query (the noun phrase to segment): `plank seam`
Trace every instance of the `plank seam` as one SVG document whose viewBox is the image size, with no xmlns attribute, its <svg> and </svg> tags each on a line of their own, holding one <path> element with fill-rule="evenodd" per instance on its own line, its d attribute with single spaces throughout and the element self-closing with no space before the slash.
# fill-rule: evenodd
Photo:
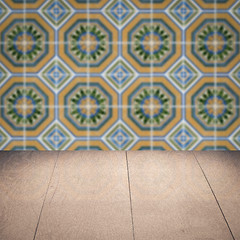
<svg viewBox="0 0 240 240">
<path fill-rule="evenodd" d="M 127 150 L 126 152 L 126 161 L 127 169 L 128 181 L 129 191 L 130 207 L 131 214 L 132 228 L 133 236 L 133 240 L 135 240 L 134 226 L 133 215 L 132 203 L 131 192 L 130 179 L 129 168 L 128 163 L 128 159 Z"/>
<path fill-rule="evenodd" d="M 41 217 L 42 213 L 46 198 L 50 185 L 50 184 L 52 180 L 53 175 L 55 170 L 57 161 L 60 153 L 60 151 L 58 151 L 57 157 L 56 157 L 52 173 L 51 174 L 48 185 L 44 198 L 42 206 L 40 212 L 38 220 L 34 234 L 33 240 L 35 240 L 37 232 Z"/>
<path fill-rule="evenodd" d="M 235 240 L 235 238 L 233 234 L 229 224 L 224 214 L 219 202 L 218 201 L 218 200 L 213 190 L 207 177 L 203 169 L 200 164 L 200 163 L 197 158 L 194 152 L 192 152 L 202 172 L 204 176 L 206 181 L 207 181 L 207 185 L 208 184 L 211 191 L 220 210 L 223 217 L 228 228 L 233 239 L 234 240 Z"/>
</svg>

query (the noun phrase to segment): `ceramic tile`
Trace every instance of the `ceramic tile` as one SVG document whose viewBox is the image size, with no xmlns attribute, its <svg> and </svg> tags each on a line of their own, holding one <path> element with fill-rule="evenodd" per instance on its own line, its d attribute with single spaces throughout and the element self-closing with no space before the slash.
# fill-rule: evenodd
<svg viewBox="0 0 240 240">
<path fill-rule="evenodd" d="M 166 140 L 160 140 L 158 139 L 150 141 L 151 140 L 141 139 L 141 137 L 131 149 L 132 150 L 155 150 L 160 151 L 167 150 L 169 151 L 174 150 Z"/>
<path fill-rule="evenodd" d="M 195 149 L 198 144 L 201 140 L 202 139 L 201 137 L 195 129 L 189 123 L 185 121 L 181 121 L 174 127 L 170 131 L 167 137 L 169 143 L 174 150 L 191 150 Z"/>
<path fill-rule="evenodd" d="M 11 141 L 9 141 L 7 145 L 6 145 L 4 150 L 9 151 L 20 151 L 24 150 L 33 151 L 42 151 L 46 150 L 46 149 L 42 143 L 36 140 L 28 140 L 24 141 L 23 139 L 21 140 L 17 140 L 11 139 Z"/>
<path fill-rule="evenodd" d="M 84 150 L 92 150 L 97 151 L 102 150 L 106 151 L 107 150 L 112 150 L 106 144 L 106 143 L 101 140 L 96 140 L 89 138 L 84 139 L 86 140 L 76 140 L 66 149 L 75 151 Z"/>
<path fill-rule="evenodd" d="M 14 11 L 17 11 L 25 9 L 26 10 L 30 10 L 35 11 L 41 7 L 45 1 L 43 0 L 37 0 L 33 1 L 25 0 L 2 0 L 6 5 Z"/>
<path fill-rule="evenodd" d="M 210 140 L 202 140 L 195 148 L 195 150 L 200 151 L 213 151 L 217 150 L 224 151 L 235 151 L 239 149 L 239 146 L 235 145 L 234 145 L 233 141 L 229 140 L 220 140 L 216 139 L 216 141 Z"/>
<path fill-rule="evenodd" d="M 233 0 L 195 0 L 193 1 L 200 6 L 203 10 L 229 10 L 229 8 L 237 1 Z"/>
<path fill-rule="evenodd" d="M 0 7 L 0 149 L 45 149 L 52 150 L 101 149 L 105 150 L 170 149 L 186 150 L 201 149 L 240 149 L 239 109 L 240 75 L 240 13 L 240 1 L 230 0 L 173 0 L 109 0 L 33 0 L 2 0 Z"/>
</svg>

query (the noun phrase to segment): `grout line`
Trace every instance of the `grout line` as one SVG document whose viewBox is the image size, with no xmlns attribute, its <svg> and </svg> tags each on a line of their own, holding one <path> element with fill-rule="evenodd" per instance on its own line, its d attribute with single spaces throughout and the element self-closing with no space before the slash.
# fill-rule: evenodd
<svg viewBox="0 0 240 240">
<path fill-rule="evenodd" d="M 69 41 L 41 41 L 42 45 L 67 45 L 67 44 L 71 45 L 73 43 Z M 198 45 L 198 42 L 194 41 L 169 41 L 169 44 L 176 45 Z M 137 44 L 133 41 L 107 41 L 105 42 L 111 45 L 133 45 Z M 10 44 L 6 41 L 0 41 L 0 45 L 7 45 Z M 240 44 L 240 41 L 232 41 L 232 44 Z M 225 44 L 225 42 L 219 41 L 218 40 L 218 44 Z M 97 44 L 100 42 L 92 41 L 91 42 L 91 43 L 96 44 Z M 17 44 L 21 44 L 23 43 L 19 41 L 14 42 Z M 142 41 L 143 44 L 148 44 L 149 42 Z M 33 44 L 36 42 L 30 41 L 27 42 Z M 80 43 L 84 43 L 86 42 L 80 41 L 78 42 Z"/>
<path fill-rule="evenodd" d="M 56 133 L 58 129 L 58 125 L 56 123 L 57 118 L 58 120 L 58 115 L 56 114 L 56 110 L 60 110 L 58 108 L 54 108 L 54 123 L 55 125 L 54 130 Z M 56 55 L 58 54 L 54 54 L 54 59 L 53 57 L 54 63 L 54 68 L 56 69 L 58 67 Z M 57 142 L 53 137 L 54 143 L 53 141 L 54 145 L 54 150 L 59 150 Z M 55 14 L 54 16 L 54 21 L 56 27 L 57 25 L 57 19 Z M 54 89 L 56 93 L 57 88 L 57 84 L 55 80 L 54 85 Z M 54 28 L 55 35 L 54 38 L 56 41 L 56 28 Z M 57 105 L 56 102 L 56 98 L 58 102 L 58 98 L 53 97 L 55 98 L 54 99 L 55 105 Z M 58 0 L 54 0 L 54 5 L 56 5 Z"/>
<path fill-rule="evenodd" d="M 86 48 L 87 54 L 87 67 L 86 65 L 87 72 L 86 81 L 87 79 L 87 84 L 86 88 L 90 93 L 90 80 L 91 82 L 90 75 L 90 63 L 89 54 L 91 46 L 90 47 L 91 42 L 90 35 L 90 2 L 91 1 L 87 0 L 86 7 L 87 25 L 87 50 Z M 91 95 L 87 96 L 87 130 L 86 134 L 87 140 L 87 150 L 90 150 L 90 140 L 91 132 L 90 128 L 91 128 L 89 119 L 90 119 L 91 108 L 90 101 L 90 96 Z"/>
<path fill-rule="evenodd" d="M 219 203 L 215 194 L 211 186 L 209 181 L 208 180 L 206 175 L 203 169 L 200 164 L 200 163 L 197 158 L 194 152 L 192 152 L 202 172 L 212 193 L 221 212 L 222 215 L 228 228 L 233 239 L 234 240 L 235 240 L 235 238 L 232 232 L 228 222 Z"/>
<path fill-rule="evenodd" d="M 44 198 L 42 206 L 40 212 L 36 228 L 34 234 L 33 240 L 35 240 L 38 228 L 40 221 L 40 220 L 42 213 L 45 202 L 47 195 L 50 185 L 50 184 L 52 180 L 53 175 L 56 167 L 56 163 L 57 163 L 60 152 L 59 150 L 57 156 L 58 157 L 56 157 L 52 173 L 51 174 L 48 185 Z"/>
<path fill-rule="evenodd" d="M 90 10 L 90 14 L 101 14 L 102 12 L 107 13 L 105 12 L 109 12 L 112 10 L 105 9 L 104 5 L 103 7 L 99 8 L 91 8 Z M 164 7 L 166 8 L 157 8 L 152 11 L 155 13 L 164 13 L 166 14 L 170 12 L 174 12 L 174 10 L 170 10 L 166 9 L 169 7 Z M 82 14 L 86 13 L 86 10 L 82 9 L 78 9 L 72 8 L 71 9 L 66 11 L 72 14 L 82 13 Z M 207 13 L 213 13 L 213 8 L 206 9 L 202 8 L 204 9 L 194 10 L 193 11 L 193 12 L 198 13 L 198 12 Z M 150 12 L 150 8 L 137 8 L 138 13 L 141 14 L 146 14 Z M 30 8 L 26 9 L 26 12 L 31 13 L 36 13 L 39 11 L 36 9 L 32 9 Z M 13 13 L 17 13 L 21 14 L 22 10 L 20 9 L 11 9 L 12 14 Z M 230 10 L 228 8 L 226 9 L 218 9 L 218 12 L 221 13 L 226 13 Z M 129 10 L 129 12 L 134 12 L 134 10 Z"/>
<path fill-rule="evenodd" d="M 122 110 L 121 109 L 120 106 L 122 102 L 121 97 L 119 97 L 120 94 L 118 93 L 118 99 L 117 103 L 118 102 L 117 106 L 118 116 L 117 122 L 120 123 L 119 125 L 118 123 L 118 131 L 121 131 L 121 117 L 121 113 L 118 112 Z M 121 67 L 121 64 L 119 60 L 121 59 L 122 61 L 122 50 L 119 51 L 119 47 L 123 48 L 122 47 L 120 43 L 118 46 L 118 52 L 117 61 L 119 61 L 118 64 L 118 68 Z M 121 42 L 121 30 L 119 30 L 118 35 L 118 42 Z M 118 26 L 122 26 L 122 20 L 118 18 Z M 122 149 L 121 149 L 121 145 L 118 144 L 117 149 L 118 150 L 124 150 Z M 121 0 L 118 0 L 118 7 L 121 6 Z M 121 91 L 123 90 L 122 83 L 119 90 Z"/>
<path fill-rule="evenodd" d="M 182 114 L 181 121 L 181 129 L 183 133 L 183 134 L 186 138 L 186 135 L 185 130 L 186 132 L 185 123 L 185 116 L 184 118 L 185 113 L 184 109 L 182 109 L 181 114 Z M 186 67 L 185 66 L 186 59 L 185 46 L 186 45 L 183 45 L 182 48 L 182 55 L 180 59 L 181 59 L 182 63 L 182 68 Z M 182 89 L 184 89 L 181 93 L 182 96 L 181 103 L 183 106 L 185 103 L 186 95 L 186 91 L 183 81 L 181 84 Z M 183 41 L 184 43 L 186 31 L 185 29 L 186 25 L 185 22 L 185 18 L 182 23 L 183 28 L 182 29 L 181 33 Z M 186 2 L 185 0 L 184 0 L 182 0 L 182 2 L 185 8 Z M 181 148 L 183 149 L 181 150 L 186 150 L 186 148 L 184 144 Z"/>
<path fill-rule="evenodd" d="M 23 3 L 23 43 L 24 41 L 23 46 L 23 69 L 22 67 L 23 73 L 23 122 L 23 150 L 27 150 L 26 147 L 27 144 L 26 143 L 27 132 L 26 131 L 27 124 L 26 119 L 27 107 L 26 109 L 27 104 L 26 97 L 27 88 L 26 79 L 26 71 L 27 73 L 26 64 L 27 64 L 26 53 L 25 55 L 27 47 L 26 42 L 27 42 L 26 35 L 26 28 L 25 30 L 26 24 L 26 4 L 27 4 L 26 0 L 24 0 Z"/>
<path fill-rule="evenodd" d="M 154 67 L 154 60 L 153 47 L 154 41 L 153 34 L 154 32 L 152 28 L 153 28 L 153 0 L 151 0 L 150 3 L 150 11 L 151 9 L 150 16 L 150 125 L 150 148 L 151 152 L 153 149 L 153 145 L 154 127 L 154 121 L 155 121 L 153 116 L 154 110 L 154 98 L 153 100 L 154 94 L 153 95 L 154 88 L 153 84 L 154 85 L 153 81 L 154 81 L 153 77 Z"/>
<path fill-rule="evenodd" d="M 42 105 L 41 107 L 44 109 L 50 109 L 54 108 L 63 109 L 71 109 L 71 105 Z M 106 108 L 110 108 L 115 109 L 115 108 L 128 109 L 134 109 L 135 107 L 135 105 L 131 104 L 129 105 L 106 105 L 105 104 Z M 195 109 L 199 106 L 197 105 L 171 105 L 171 109 Z M 240 105 L 232 105 L 232 108 L 237 109 L 239 109 L 240 107 Z M 0 109 L 2 108 L 4 109 L 8 107 L 5 105 L 0 105 Z M 144 109 L 150 109 L 148 108 L 150 107 L 146 106 L 141 107 Z M 219 103 L 218 107 L 225 107 L 225 105 L 220 105 Z M 210 105 L 205 105 L 208 107 L 212 107 L 212 105 L 208 104 Z M 89 106 L 97 106 L 93 104 Z"/>
<path fill-rule="evenodd" d="M 214 146 L 214 150 L 217 150 L 217 121 L 216 123 L 215 119 L 217 119 L 218 108 L 219 108 L 216 97 L 214 97 Z M 217 24 L 217 0 L 214 0 L 214 54 L 216 57 L 217 47 L 217 32 L 216 28 Z M 214 93 L 215 95 L 218 89 L 217 86 L 217 63 L 218 65 L 217 59 L 218 58 L 214 57 L 214 70 L 213 74 L 214 84 L 214 89 L 215 93 Z"/>
<path fill-rule="evenodd" d="M 134 225 L 133 216 L 132 201 L 131 194 L 130 179 L 129 171 L 128 160 L 127 151 L 125 151 L 126 155 L 126 160 L 127 170 L 128 180 L 129 192 L 130 204 L 131 216 L 132 226 L 133 236 L 133 240 L 135 240 Z"/>
</svg>

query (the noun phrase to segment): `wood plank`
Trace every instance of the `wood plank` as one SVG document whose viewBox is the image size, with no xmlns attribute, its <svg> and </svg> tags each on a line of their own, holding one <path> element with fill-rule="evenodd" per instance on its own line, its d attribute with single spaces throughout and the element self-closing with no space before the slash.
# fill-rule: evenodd
<svg viewBox="0 0 240 240">
<path fill-rule="evenodd" d="M 36 239 L 96 239 L 132 239 L 132 230 L 128 183 L 125 152 L 84 151 L 79 152 L 61 152 L 57 164 L 45 203 L 37 234 Z"/>
<path fill-rule="evenodd" d="M 33 239 L 39 216 L 50 179 L 57 156 L 57 152 L 23 152 L 25 151 L 18 152 L 0 152 L 0 239 L 16 240 L 25 239 L 23 240 Z"/>
<path fill-rule="evenodd" d="M 191 152 L 146 152 L 140 151 L 138 152 L 128 152 L 128 157 L 130 180 L 133 215 L 135 234 L 135 239 L 164 239 L 173 240 L 214 239 L 223 240 L 232 239 L 230 233 L 208 185 L 194 157 Z"/>
<path fill-rule="evenodd" d="M 195 154 L 200 164 L 203 169 L 210 184 L 216 196 L 231 229 L 236 240 L 240 238 L 240 151 L 236 152 L 232 151 L 231 152 L 225 151 L 209 151 L 207 152 L 196 152 Z"/>
</svg>

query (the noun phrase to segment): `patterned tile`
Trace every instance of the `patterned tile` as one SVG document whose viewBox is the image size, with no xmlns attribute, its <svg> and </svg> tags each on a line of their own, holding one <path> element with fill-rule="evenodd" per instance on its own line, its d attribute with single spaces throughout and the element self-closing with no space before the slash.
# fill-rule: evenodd
<svg viewBox="0 0 240 240">
<path fill-rule="evenodd" d="M 240 22 L 240 2 L 238 1 L 236 1 L 236 3 L 232 8 L 232 12 L 233 16 L 235 16 Z"/>
<path fill-rule="evenodd" d="M 216 131 L 218 136 L 224 136 L 229 135 L 238 127 L 240 123 L 239 121 L 240 117 L 239 108 L 240 104 L 239 91 L 239 87 L 234 84 L 229 78 L 219 77 L 215 83 L 213 78 L 208 78 L 206 77 L 201 79 L 186 95 L 186 101 L 187 105 L 192 105 L 196 107 L 192 108 L 186 108 L 186 118 L 188 122 L 195 126 L 195 129 L 204 136 L 212 136 L 216 135 Z"/>
<path fill-rule="evenodd" d="M 1 106 L 5 106 L 1 110 L 0 118 L 1 124 L 11 135 L 16 136 L 23 136 L 24 131 L 27 131 L 28 136 L 38 136 L 41 132 L 54 118 L 54 109 L 47 106 L 54 106 L 54 95 L 49 88 L 48 88 L 41 82 L 39 78 L 35 77 L 28 77 L 24 79 L 19 77 L 12 77 L 1 87 L 0 92 L 1 97 L 0 102 Z"/>
<path fill-rule="evenodd" d="M 9 11 L 7 6 L 2 2 L 0 2 L 0 22 L 2 22 L 8 13 Z"/>
<path fill-rule="evenodd" d="M 59 44 L 59 56 L 64 60 L 69 62 L 69 65 L 73 71 L 78 72 L 87 72 L 101 73 L 118 55 L 118 32 L 116 28 L 106 19 L 104 15 L 96 13 L 98 14 L 88 14 L 89 19 L 87 19 L 87 14 L 77 14 L 73 15 L 69 21 L 59 30 L 59 41 L 64 43 L 64 47 L 62 44 Z"/>
<path fill-rule="evenodd" d="M 45 145 L 47 149 L 52 150 L 64 150 L 67 145 L 71 142 L 72 137 L 68 130 L 66 129 L 58 123 L 54 123 L 51 125 L 44 131 L 40 139 L 42 140 L 42 141 Z"/>
<path fill-rule="evenodd" d="M 56 58 L 46 64 L 46 66 L 43 70 L 40 75 L 43 81 L 49 85 L 53 90 L 54 91 L 59 90 L 63 85 L 67 83 L 73 74 L 71 72 L 67 65 L 63 62 Z"/>
<path fill-rule="evenodd" d="M 237 0 L 193 0 L 202 8 L 208 10 L 210 9 L 225 10 L 229 9 L 236 1 Z"/>
<path fill-rule="evenodd" d="M 8 134 L 7 135 L 6 131 L 4 131 L 1 127 L 0 130 L 0 148 L 3 149 L 5 148 L 3 147 L 5 147 L 7 142 L 10 138 Z"/>
<path fill-rule="evenodd" d="M 90 11 L 94 9 L 95 10 L 99 11 L 110 1 L 108 0 L 68 0 L 69 4 L 71 4 L 74 9 L 78 10 L 86 10 Z"/>
<path fill-rule="evenodd" d="M 10 8 L 14 10 L 24 10 L 22 9 L 37 10 L 40 6 L 41 8 L 42 4 L 46 1 L 44 0 L 1 0 L 6 3 L 9 7 Z"/>
<path fill-rule="evenodd" d="M 189 125 L 185 123 L 181 123 L 177 125 L 170 133 L 168 137 L 169 141 L 175 150 L 193 150 L 196 145 L 196 144 L 200 138 L 200 137 L 194 129 Z"/>
<path fill-rule="evenodd" d="M 235 0 L 83 0 L 1 0 L 0 5 L 0 149 L 9 150 L 173 150 L 240 150 L 240 2 Z"/>
<path fill-rule="evenodd" d="M 168 73 L 169 80 L 172 80 L 180 90 L 186 90 L 190 86 L 195 83 L 196 83 L 198 79 L 201 74 L 197 69 L 191 62 L 186 59 L 180 59 L 170 70 Z"/>
<path fill-rule="evenodd" d="M 151 141 L 149 140 L 139 139 L 139 141 L 130 149 L 133 150 L 161 150 L 159 151 L 166 150 L 173 150 L 173 149 L 166 141 L 158 140 Z"/>
<path fill-rule="evenodd" d="M 214 66 L 219 67 L 220 72 L 229 72 L 239 61 L 239 57 L 240 53 L 239 44 L 240 35 L 238 29 L 239 25 L 229 14 L 223 13 L 225 14 L 218 14 L 217 22 L 214 18 L 214 14 L 203 14 L 187 29 L 186 34 L 188 42 L 193 42 L 193 45 L 187 44 L 187 52 L 186 54 L 188 58 L 193 60 L 199 66 L 201 71 L 210 73 L 214 72 Z"/>
<path fill-rule="evenodd" d="M 234 79 L 235 83 L 239 84 L 240 86 L 240 64 L 238 64 L 233 70 L 231 73 L 231 77 Z"/>
<path fill-rule="evenodd" d="M 87 140 L 89 141 L 83 140 L 76 140 L 75 142 L 70 145 L 67 149 L 70 150 L 77 150 L 75 151 L 84 150 L 110 150 L 105 143 L 101 140 Z"/>
<path fill-rule="evenodd" d="M 181 103 L 181 95 L 174 86 L 170 85 L 168 81 L 164 77 L 153 78 L 152 83 L 149 78 L 144 78 L 140 77 L 123 93 L 123 106 L 131 106 L 128 108 L 123 108 L 122 112 L 125 123 L 133 129 L 138 135 L 143 136 L 150 136 L 150 132 L 152 128 L 154 135 L 162 136 L 166 134 L 181 118 L 181 112 L 179 108 L 176 108 L 176 104 Z"/>
<path fill-rule="evenodd" d="M 131 0 L 132 3 L 136 5 L 135 6 L 141 10 L 147 10 L 156 9 L 160 10 L 160 9 L 162 10 L 166 8 L 170 3 L 172 1 L 166 0 Z"/>
<path fill-rule="evenodd" d="M 121 27 L 127 22 L 131 19 L 132 19 L 135 14 L 136 10 L 137 11 L 133 4 L 129 1 L 125 0 L 118 1 L 120 0 L 112 0 L 114 1 L 109 1 L 109 3 L 104 10 L 105 13 L 108 17 L 117 27 Z"/>
<path fill-rule="evenodd" d="M 7 66 L 12 73 L 22 73 L 23 71 L 32 72 L 38 72 L 54 55 L 54 30 L 44 20 L 39 14 L 35 13 L 26 14 L 25 19 L 23 14 L 13 13 L 0 25 L 0 41 L 5 43 L 1 45 L 1 62 L 6 66 Z"/>
<path fill-rule="evenodd" d="M 145 14 L 139 13 L 123 30 L 122 37 L 124 42 L 130 42 L 130 44 L 123 44 L 123 55 L 128 61 L 133 63 L 137 71 L 141 73 L 149 73 L 153 70 L 150 68 L 154 68 L 153 72 L 163 72 L 167 70 L 171 66 L 172 62 L 177 60 L 181 55 L 181 48 L 177 47 L 176 42 L 181 42 L 181 30 L 176 26 L 174 22 L 170 20 L 166 14 Z"/>
<path fill-rule="evenodd" d="M 6 80 L 10 74 L 9 73 L 7 69 L 1 64 L 0 65 L 0 86 L 5 82 L 3 81 L 7 81 Z"/>
<path fill-rule="evenodd" d="M 137 74 L 134 69 L 129 63 L 122 58 L 118 58 L 120 59 L 115 59 L 117 60 L 107 68 L 105 73 L 104 74 L 104 79 L 116 89 L 116 91 L 121 91 L 125 89 L 125 87 L 133 82 L 135 77 L 137 76 Z"/>
<path fill-rule="evenodd" d="M 238 149 L 240 146 L 240 128 L 239 128 L 233 133 L 232 138 L 232 140 L 235 145 L 236 145 L 236 149 Z"/>
<path fill-rule="evenodd" d="M 183 27 L 184 27 L 186 26 L 194 20 L 200 11 L 196 4 L 194 4 L 194 2 L 189 0 L 181 1 L 183 0 L 179 0 L 177 1 L 173 1 L 173 3 L 168 9 L 170 14 L 177 22 L 179 24 Z"/>
<path fill-rule="evenodd" d="M 31 151 L 46 150 L 46 149 L 39 141 L 35 140 L 25 140 L 27 141 L 21 140 L 14 140 L 14 139 L 10 142 L 8 143 L 4 149 L 4 150 L 11 151 L 16 151 L 27 150 Z"/>
<path fill-rule="evenodd" d="M 56 26 L 60 26 L 71 14 L 71 9 L 69 5 L 65 1 L 61 0 L 49 0 L 51 1 L 47 1 L 47 3 L 42 7 L 41 11 L 43 16 L 45 16 L 46 19 L 54 25 Z"/>
<path fill-rule="evenodd" d="M 71 129 L 74 134 L 78 136 L 86 136 L 88 131 L 93 131 L 95 135 L 101 136 L 108 127 L 108 123 L 110 125 L 114 123 L 117 119 L 118 112 L 117 109 L 112 107 L 113 105 L 117 105 L 117 93 L 108 85 L 104 81 L 100 76 L 95 78 L 91 78 L 89 83 L 88 78 L 76 78 L 71 81 L 59 94 L 59 105 L 67 107 L 59 110 L 59 117 L 62 123 L 70 129 Z"/>
<path fill-rule="evenodd" d="M 200 144 L 196 146 L 195 150 L 200 151 L 211 151 L 215 150 L 224 151 L 232 151 L 237 150 L 240 148 L 236 148 L 231 141 L 225 140 L 217 140 L 216 138 L 216 141 L 210 140 L 212 141 L 207 140 L 203 140 Z"/>
<path fill-rule="evenodd" d="M 127 125 L 123 124 L 122 122 L 118 122 L 111 128 L 109 130 L 106 134 L 104 138 L 106 142 L 109 146 L 111 149 L 118 150 L 124 150 L 131 149 L 131 147 L 137 138 L 134 133 L 134 132 L 129 129 Z"/>
</svg>

